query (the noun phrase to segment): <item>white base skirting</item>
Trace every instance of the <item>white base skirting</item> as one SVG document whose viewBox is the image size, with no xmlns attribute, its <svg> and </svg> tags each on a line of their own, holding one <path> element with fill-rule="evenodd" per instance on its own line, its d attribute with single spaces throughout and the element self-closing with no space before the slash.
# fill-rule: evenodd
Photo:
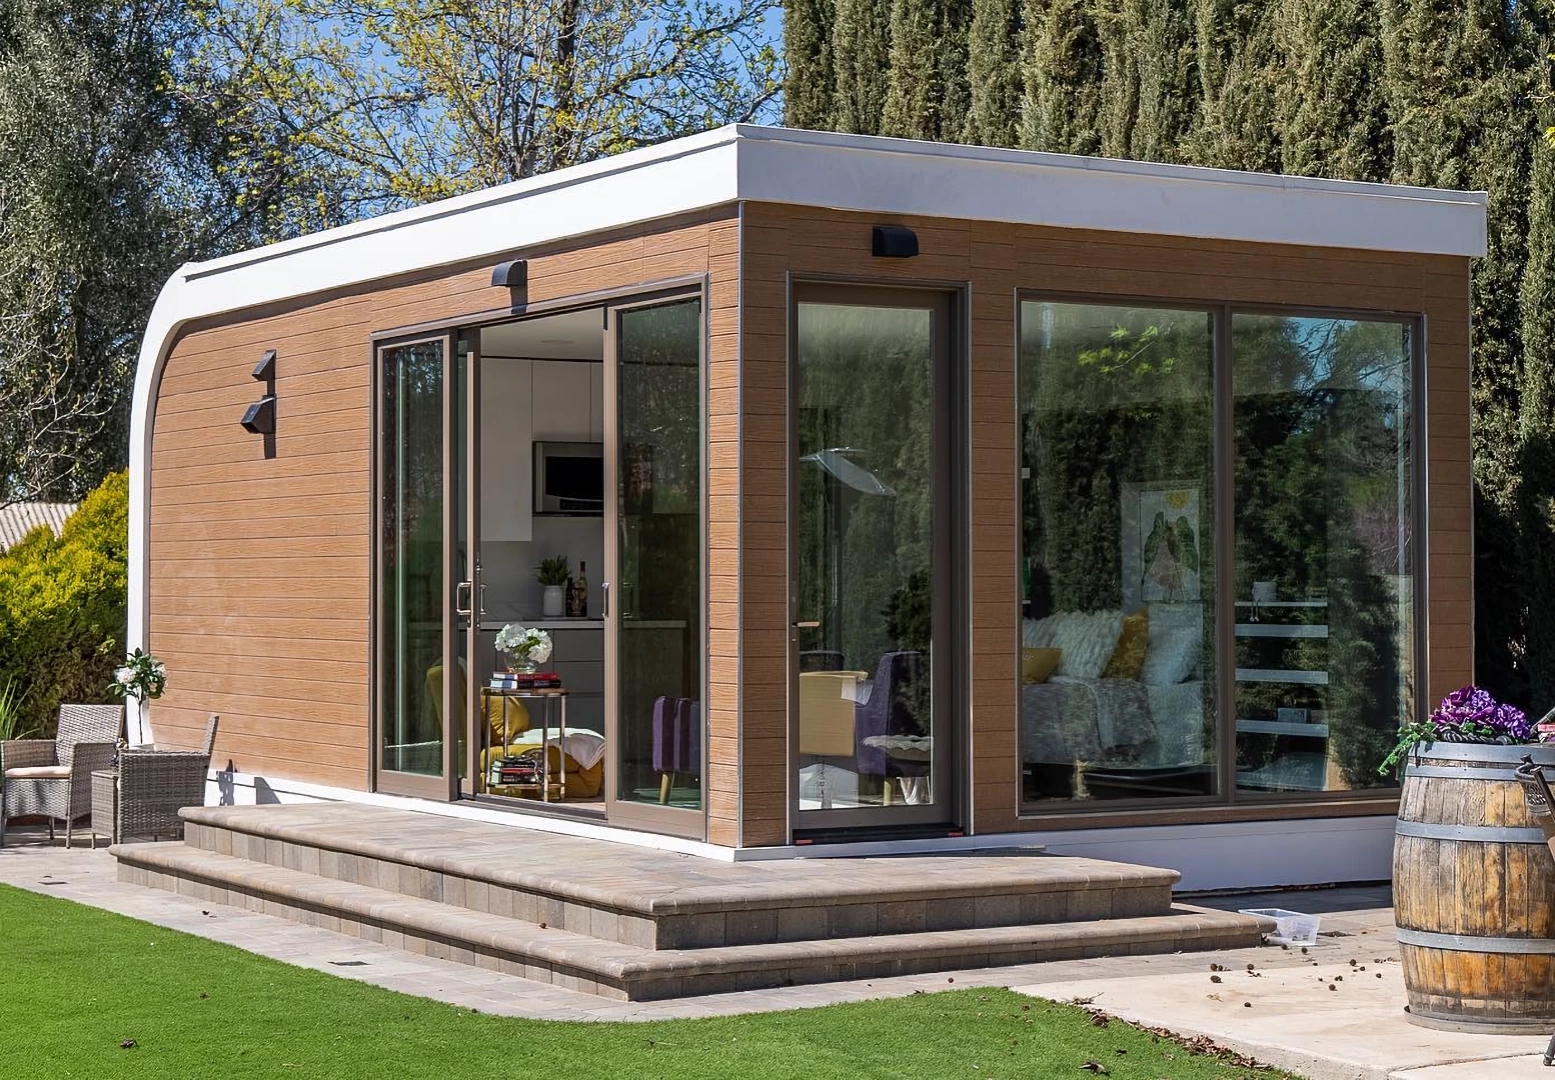
<svg viewBox="0 0 1555 1080">
<path fill-rule="evenodd" d="M 448 803 L 212 770 L 206 800 L 213 805 L 346 801 L 664 850 L 726 862 L 982 850 L 1045 849 L 1049 854 L 1077 856 L 1174 869 L 1183 874 L 1178 891 L 1258 889 L 1389 880 L 1395 819 L 1392 815 L 996 834 L 915 840 L 737 849 L 584 821 L 495 809 L 472 802 Z"/>
</svg>

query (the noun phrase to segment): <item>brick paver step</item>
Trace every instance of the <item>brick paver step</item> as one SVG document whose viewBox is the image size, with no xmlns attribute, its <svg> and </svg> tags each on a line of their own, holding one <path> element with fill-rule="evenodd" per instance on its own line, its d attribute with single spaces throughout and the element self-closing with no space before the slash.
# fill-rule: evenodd
<svg viewBox="0 0 1555 1080">
<path fill-rule="evenodd" d="M 203 807 L 184 810 L 188 846 L 429 900 L 534 921 L 646 948 L 685 948 L 1170 914 L 1175 871 L 1089 859 L 1048 856 L 1039 850 L 989 854 L 791 859 L 731 862 L 454 818 L 351 804 L 319 804 L 257 807 Z"/>
<path fill-rule="evenodd" d="M 121 880 L 274 915 L 426 954 L 618 999 L 643 1000 L 797 984 L 1088 957 L 1244 947 L 1258 944 L 1266 923 L 1246 916 L 1178 905 L 1167 914 L 1043 924 L 863 935 L 679 949 L 645 948 L 536 921 L 500 915 L 184 845 L 140 844 L 116 847 Z"/>
</svg>

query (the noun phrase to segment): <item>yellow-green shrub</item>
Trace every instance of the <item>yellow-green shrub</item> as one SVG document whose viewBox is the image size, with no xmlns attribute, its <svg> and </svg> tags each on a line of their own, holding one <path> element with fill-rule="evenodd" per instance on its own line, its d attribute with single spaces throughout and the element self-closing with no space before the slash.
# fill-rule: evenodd
<svg viewBox="0 0 1555 1080">
<path fill-rule="evenodd" d="M 109 702 L 106 687 L 125 652 L 127 585 L 127 472 L 108 476 L 68 520 L 58 538 L 42 527 L 0 556 L 0 686 L 13 679 L 23 695 L 20 730 L 51 734 L 60 702 Z"/>
</svg>

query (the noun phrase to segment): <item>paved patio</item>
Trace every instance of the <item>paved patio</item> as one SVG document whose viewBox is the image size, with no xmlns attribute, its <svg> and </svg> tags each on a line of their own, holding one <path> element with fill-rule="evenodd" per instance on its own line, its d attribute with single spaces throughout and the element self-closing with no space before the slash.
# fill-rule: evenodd
<svg viewBox="0 0 1555 1080">
<path fill-rule="evenodd" d="M 1189 1035 L 1206 1035 L 1247 1055 L 1318 1080 L 1518 1080 L 1525 1077 L 1555 1080 L 1540 1064 L 1544 1038 L 1459 1035 L 1414 1027 L 1403 1018 L 1403 992 L 1387 888 L 1344 888 L 1253 897 L 1199 898 L 1197 903 L 1224 908 L 1279 906 L 1323 915 L 1323 938 L 1306 953 L 1274 947 L 1219 952 L 1069 961 L 742 992 L 659 1002 L 611 1002 L 494 972 L 408 953 L 290 921 L 118 882 L 114 861 L 105 850 L 69 850 L 26 832 L 0 853 L 0 882 L 76 901 L 227 943 L 292 964 L 497 1014 L 539 1019 L 640 1020 L 734 1014 L 806 1007 L 966 986 L 1003 986 L 1061 1001 L 1080 999 L 1124 1019 Z M 1210 964 L 1226 969 L 1214 984 Z"/>
</svg>

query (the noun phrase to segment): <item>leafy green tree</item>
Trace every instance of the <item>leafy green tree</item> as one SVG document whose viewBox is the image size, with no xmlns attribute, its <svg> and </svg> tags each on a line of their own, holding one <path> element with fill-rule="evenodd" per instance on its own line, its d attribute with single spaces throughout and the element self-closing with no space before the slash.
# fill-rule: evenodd
<svg viewBox="0 0 1555 1080">
<path fill-rule="evenodd" d="M 452 0 L 384 0 L 367 8 L 347 0 L 209 0 L 200 62 L 226 90 L 227 117 L 242 150 L 226 166 L 247 192 L 262 192 L 288 177 L 306 192 L 326 192 L 326 211 L 343 218 L 431 200 L 538 174 L 729 122 L 761 119 L 773 111 L 780 86 L 778 59 L 764 28 L 774 0 Z M 315 224 L 320 207 L 303 203 L 290 210 L 299 224 Z"/>
<path fill-rule="evenodd" d="M 920 139 L 934 139 L 939 131 L 943 88 L 939 80 L 937 38 L 940 27 L 935 3 L 931 0 L 891 0 L 889 59 L 886 96 L 882 111 L 880 134 Z"/>
<path fill-rule="evenodd" d="M 1283 58 L 1284 75 L 1274 83 L 1274 101 L 1282 171 L 1291 174 L 1348 179 L 1371 179 L 1383 176 L 1387 150 L 1381 90 L 1373 75 L 1382 65 L 1375 0 L 1284 0 L 1274 11 L 1272 29 L 1275 54 Z"/>
</svg>

